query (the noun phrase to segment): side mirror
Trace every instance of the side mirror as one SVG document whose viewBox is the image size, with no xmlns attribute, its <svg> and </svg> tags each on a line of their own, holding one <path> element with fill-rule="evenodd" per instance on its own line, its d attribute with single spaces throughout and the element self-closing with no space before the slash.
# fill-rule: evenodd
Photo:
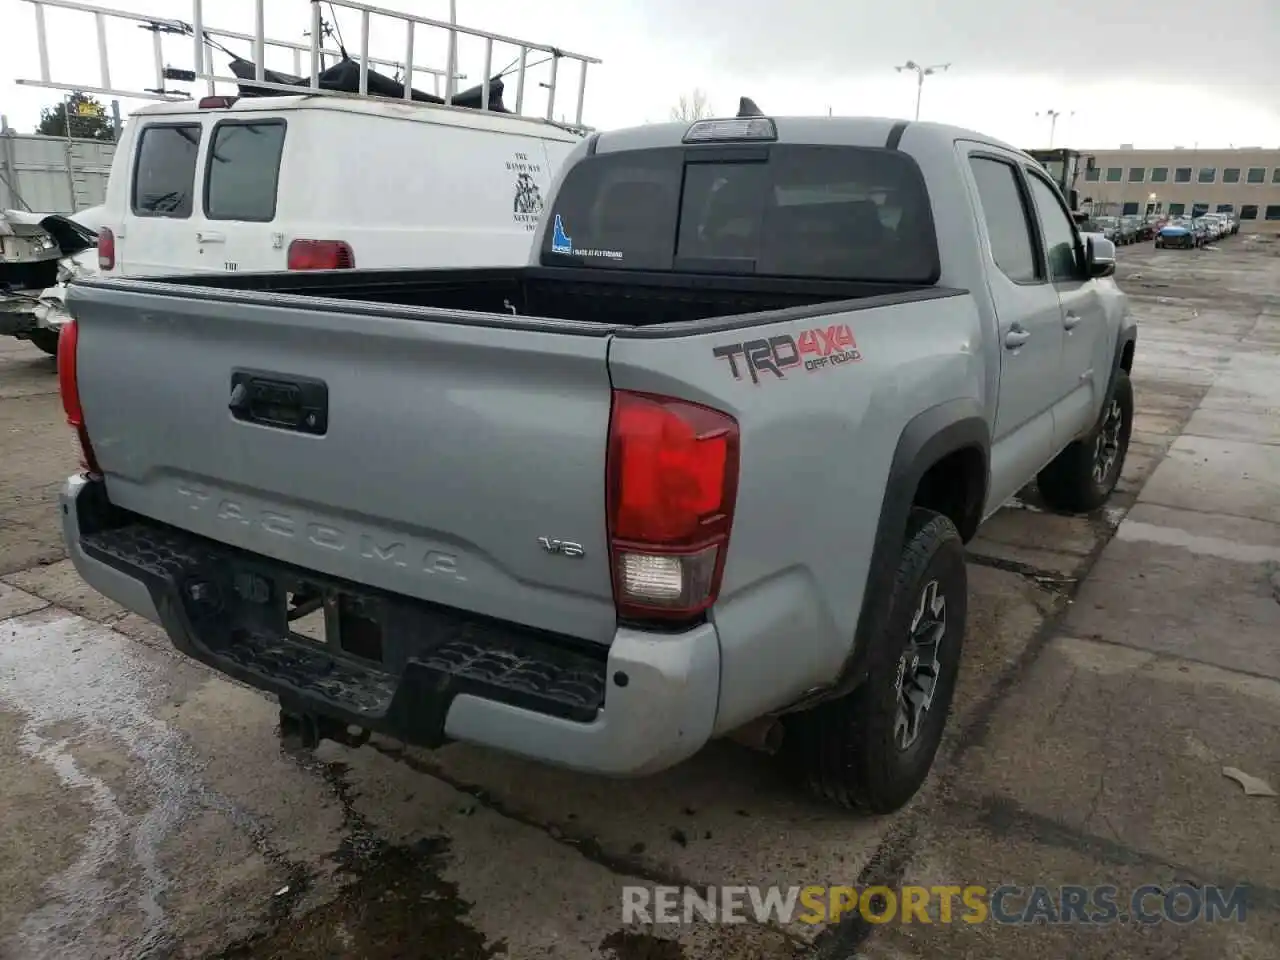
<svg viewBox="0 0 1280 960">
<path fill-rule="evenodd" d="M 1114 276 L 1116 269 L 1116 248 L 1114 242 L 1101 237 L 1088 237 L 1086 253 L 1090 278 L 1096 278 Z"/>
</svg>

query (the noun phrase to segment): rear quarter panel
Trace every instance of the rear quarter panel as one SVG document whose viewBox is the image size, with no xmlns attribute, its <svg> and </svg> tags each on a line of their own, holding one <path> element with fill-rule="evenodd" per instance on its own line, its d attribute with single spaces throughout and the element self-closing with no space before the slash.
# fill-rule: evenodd
<svg viewBox="0 0 1280 960">
<path fill-rule="evenodd" d="M 986 403 L 979 314 L 971 296 L 960 295 L 686 336 L 617 336 L 610 345 L 610 372 L 614 388 L 673 395 L 716 408 L 737 417 L 741 433 L 739 490 L 720 598 L 712 612 L 721 643 L 722 677 L 717 733 L 728 731 L 765 711 L 789 704 L 814 687 L 833 682 L 851 651 L 894 451 L 906 422 L 929 408 L 961 397 Z M 754 382 L 739 359 L 737 379 L 714 348 L 787 334 L 798 341 L 805 332 L 848 323 L 856 343 L 857 359 L 808 371 L 801 364 L 779 377 L 765 372 Z"/>
</svg>

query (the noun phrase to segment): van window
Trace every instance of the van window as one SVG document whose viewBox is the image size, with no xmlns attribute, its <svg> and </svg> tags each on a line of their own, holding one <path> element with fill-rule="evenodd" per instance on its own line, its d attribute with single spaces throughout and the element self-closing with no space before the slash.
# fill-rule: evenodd
<svg viewBox="0 0 1280 960">
<path fill-rule="evenodd" d="M 702 162 L 699 148 L 662 148 L 585 158 L 569 170 L 551 209 L 552 223 L 543 241 L 542 262 L 549 266 L 569 263 L 606 268 L 750 273 L 760 275 L 932 284 L 938 277 L 938 254 L 928 195 L 918 168 L 908 155 L 885 149 L 775 144 L 757 151 L 747 150 L 740 159 L 718 147 L 701 152 L 713 162 Z"/>
<path fill-rule="evenodd" d="M 204 208 L 208 219 L 264 222 L 274 220 L 281 156 L 286 126 L 284 120 L 222 121 L 215 127 L 207 160 Z"/>
<path fill-rule="evenodd" d="M 200 124 L 159 125 L 151 124 L 142 129 L 139 138 L 134 170 L 131 205 L 134 215 L 186 219 L 192 214 L 195 170 L 201 137 Z"/>
</svg>

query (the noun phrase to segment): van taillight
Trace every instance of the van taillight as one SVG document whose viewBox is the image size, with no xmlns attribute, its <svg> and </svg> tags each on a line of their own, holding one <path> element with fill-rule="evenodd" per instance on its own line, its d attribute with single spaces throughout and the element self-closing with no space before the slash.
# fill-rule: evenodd
<svg viewBox="0 0 1280 960">
<path fill-rule="evenodd" d="M 58 339 L 57 360 L 59 386 L 64 412 L 68 423 L 76 432 L 81 450 L 81 466 L 88 474 L 95 475 L 101 474 L 85 425 L 78 387 L 77 365 L 78 333 L 78 321 L 70 320 L 62 326 Z"/>
<path fill-rule="evenodd" d="M 735 418 L 711 408 L 668 397 L 614 390 L 609 431 L 606 492 L 615 605 L 619 616 L 628 619 L 690 619 L 714 604 L 719 591 L 736 501 L 739 458 L 739 429 Z"/>
<path fill-rule="evenodd" d="M 99 269 L 106 271 L 114 269 L 116 256 L 114 233 L 110 228 L 102 227 L 98 232 L 97 248 Z"/>
<path fill-rule="evenodd" d="M 287 252 L 287 268 L 293 270 L 349 269 L 355 266 L 353 252 L 348 244 L 342 241 L 299 239 L 291 242 Z"/>
</svg>

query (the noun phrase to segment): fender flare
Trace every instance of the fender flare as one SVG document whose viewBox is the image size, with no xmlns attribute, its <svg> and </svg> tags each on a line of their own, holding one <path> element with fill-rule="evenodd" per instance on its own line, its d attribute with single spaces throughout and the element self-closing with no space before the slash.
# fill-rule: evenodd
<svg viewBox="0 0 1280 960">
<path fill-rule="evenodd" d="M 1126 348 L 1133 344 L 1136 348 L 1137 331 L 1136 324 L 1127 328 L 1122 326 L 1119 331 L 1106 389 L 1104 395 L 1104 401 L 1101 409 L 1105 410 L 1110 402 L 1113 395 L 1117 378 L 1123 364 L 1123 359 Z"/>
<path fill-rule="evenodd" d="M 889 602 L 906 534 L 908 519 L 919 483 L 929 469 L 945 456 L 967 448 L 974 448 L 981 452 L 986 471 L 976 509 L 979 520 L 990 482 L 990 428 L 977 400 L 959 399 L 933 407 L 919 414 L 907 423 L 898 439 L 885 488 L 860 611 L 850 652 L 834 685 L 805 698 L 790 709 L 805 709 L 818 702 L 842 696 L 856 687 L 866 677 L 869 652 L 889 612 Z"/>
</svg>

